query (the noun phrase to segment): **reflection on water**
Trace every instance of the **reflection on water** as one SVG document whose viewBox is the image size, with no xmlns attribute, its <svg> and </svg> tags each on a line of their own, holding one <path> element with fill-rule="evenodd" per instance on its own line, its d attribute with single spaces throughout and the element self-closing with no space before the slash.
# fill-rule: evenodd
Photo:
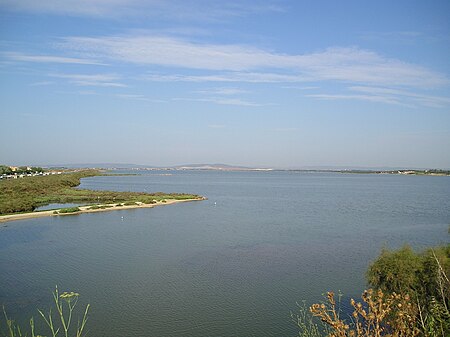
<svg viewBox="0 0 450 337">
<path fill-rule="evenodd" d="M 0 302 L 5 303 L 11 315 L 24 318 L 32 313 L 36 316 L 35 307 L 49 307 L 50 293 L 56 283 L 61 289 L 81 292 L 81 301 L 93 305 L 88 324 L 90 336 L 293 336 L 297 330 L 290 320 L 290 311 L 296 310 L 296 303 L 304 299 L 310 302 L 319 300 L 326 290 L 341 290 L 346 296 L 358 296 L 365 286 L 364 275 L 368 262 L 376 256 L 383 245 L 397 247 L 407 242 L 418 248 L 447 241 L 447 227 L 450 220 L 450 179 L 446 177 L 394 176 L 294 173 L 282 172 L 195 172 L 184 171 L 162 176 L 151 172 L 138 176 L 102 176 L 83 179 L 81 188 L 116 190 L 181 192 L 203 194 L 209 200 L 148 209 L 124 210 L 94 214 L 82 214 L 75 217 L 53 217 L 7 223 L 9 227 L 0 227 Z"/>
</svg>

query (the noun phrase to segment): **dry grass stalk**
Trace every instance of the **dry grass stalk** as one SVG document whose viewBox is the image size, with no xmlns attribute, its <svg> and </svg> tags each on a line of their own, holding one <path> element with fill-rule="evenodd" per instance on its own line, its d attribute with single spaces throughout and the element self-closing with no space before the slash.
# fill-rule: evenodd
<svg viewBox="0 0 450 337">
<path fill-rule="evenodd" d="M 386 296 L 381 290 L 375 291 L 368 289 L 362 295 L 362 303 L 351 300 L 351 304 L 354 309 L 352 314 L 353 324 L 349 325 L 344 320 L 339 317 L 339 310 L 337 310 L 333 292 L 327 292 L 327 303 L 315 304 L 310 307 L 310 311 L 312 315 L 319 318 L 332 329 L 327 337 L 379 337 L 383 336 L 390 337 L 414 337 L 419 335 L 419 331 L 416 327 L 417 308 L 410 300 L 409 295 L 404 295 L 394 294 Z"/>
</svg>

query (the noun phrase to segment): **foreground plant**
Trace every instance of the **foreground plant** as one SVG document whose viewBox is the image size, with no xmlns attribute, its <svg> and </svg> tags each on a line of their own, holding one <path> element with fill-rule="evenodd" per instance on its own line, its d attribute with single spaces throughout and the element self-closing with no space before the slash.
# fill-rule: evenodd
<svg viewBox="0 0 450 337">
<path fill-rule="evenodd" d="M 296 323 L 300 330 L 300 336 L 307 337 L 327 336 L 332 337 L 413 337 L 417 336 L 430 337 L 450 337 L 450 282 L 449 278 L 450 270 L 450 245 L 445 245 L 416 254 L 408 245 L 396 251 L 384 249 L 381 254 L 370 266 L 367 275 L 369 285 L 374 288 L 363 292 L 360 303 L 352 299 L 350 303 L 354 311 L 346 318 L 340 318 L 339 302 L 336 304 L 334 292 L 327 292 L 325 301 L 311 306 L 308 313 L 304 307 L 297 316 Z M 312 319 L 319 319 L 322 326 Z"/>
<path fill-rule="evenodd" d="M 376 289 L 380 289 L 386 294 L 410 294 L 411 300 L 416 308 L 416 323 L 423 336 L 441 336 L 445 337 L 450 336 L 450 283 L 448 275 L 450 274 L 450 245 L 447 245 L 417 253 L 407 246 L 395 251 L 384 249 L 381 254 L 371 265 L 367 273 L 369 284 Z"/>
<path fill-rule="evenodd" d="M 326 302 L 312 305 L 309 310 L 313 317 L 317 317 L 327 326 L 331 329 L 326 335 L 330 337 L 379 337 L 383 336 L 396 337 L 413 337 L 419 335 L 419 330 L 416 326 L 416 313 L 417 309 L 410 299 L 408 295 L 403 296 L 398 294 L 385 295 L 381 290 L 375 291 L 368 289 L 362 295 L 362 302 L 357 302 L 352 299 L 350 303 L 354 309 L 351 316 L 351 322 L 341 318 L 339 314 L 333 292 L 328 292 L 326 296 Z"/>
<path fill-rule="evenodd" d="M 52 294 L 56 311 L 52 313 L 52 308 L 49 309 L 48 313 L 44 313 L 43 311 L 38 309 L 39 314 L 40 314 L 49 330 L 52 337 L 62 336 L 67 337 L 72 336 L 77 337 L 81 337 L 85 328 L 88 317 L 88 312 L 91 304 L 87 304 L 82 319 L 77 321 L 76 328 L 73 324 L 73 314 L 79 298 L 79 294 L 74 292 L 64 292 L 60 294 L 57 287 Z M 23 332 L 19 325 L 13 320 L 8 317 L 4 308 L 3 308 L 7 329 L 6 337 L 25 337 L 29 335 Z M 30 337 L 43 337 L 39 334 L 36 334 L 35 329 L 34 318 L 30 318 Z"/>
</svg>

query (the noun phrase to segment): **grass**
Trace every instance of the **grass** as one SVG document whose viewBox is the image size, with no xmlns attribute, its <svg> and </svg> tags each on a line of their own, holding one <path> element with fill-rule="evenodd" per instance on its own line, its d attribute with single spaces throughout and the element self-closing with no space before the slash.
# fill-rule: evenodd
<svg viewBox="0 0 450 337">
<path fill-rule="evenodd" d="M 9 179 L 0 181 L 0 215 L 13 214 L 27 212 L 31 212 L 37 207 L 53 203 L 74 203 L 101 204 L 134 203 L 139 202 L 147 204 L 170 199 L 182 200 L 191 199 L 200 199 L 200 196 L 191 194 L 173 193 L 170 194 L 161 192 L 152 193 L 136 192 L 99 191 L 80 189 L 75 189 L 80 183 L 80 179 L 93 176 L 100 175 L 100 172 L 95 170 L 86 170 L 77 172 L 58 175 L 29 177 L 18 179 Z"/>
<path fill-rule="evenodd" d="M 79 294 L 74 292 L 67 292 L 59 293 L 57 286 L 53 295 L 53 303 L 54 307 L 47 312 L 38 309 L 38 313 L 44 323 L 39 326 L 47 329 L 45 336 L 58 337 L 56 336 L 71 337 L 81 337 L 86 335 L 85 329 L 86 323 L 88 319 L 88 315 L 90 304 L 85 307 L 84 313 L 75 319 L 74 315 L 76 311 L 76 307 L 79 299 Z M 15 321 L 8 317 L 4 306 L 3 311 L 6 328 L 6 333 L 0 329 L 0 335 L 7 337 L 24 337 L 29 336 L 25 327 L 20 327 Z M 31 337 L 43 337 L 38 333 L 33 316 L 29 321 Z"/>
<path fill-rule="evenodd" d="M 122 204 L 125 206 L 137 205 L 136 204 L 136 202 L 134 201 L 128 201 Z"/>
</svg>

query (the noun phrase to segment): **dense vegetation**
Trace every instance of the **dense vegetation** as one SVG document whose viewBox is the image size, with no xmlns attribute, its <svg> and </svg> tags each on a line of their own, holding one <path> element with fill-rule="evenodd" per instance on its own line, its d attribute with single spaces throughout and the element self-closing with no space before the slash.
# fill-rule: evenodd
<svg viewBox="0 0 450 337">
<path fill-rule="evenodd" d="M 408 245 L 396 251 L 384 249 L 379 257 L 368 269 L 367 276 L 369 284 L 373 287 L 389 294 L 409 294 L 414 302 L 417 325 L 418 330 L 425 336 L 450 336 L 450 283 L 448 277 L 450 273 L 450 245 L 448 245 L 418 253 L 414 252 Z"/>
<path fill-rule="evenodd" d="M 5 175 L 18 174 L 37 173 L 38 173 L 45 171 L 40 167 L 30 167 L 22 166 L 15 169 L 15 171 L 8 166 L 2 165 L 0 165 L 0 175 L 7 174 Z"/>
<path fill-rule="evenodd" d="M 98 191 L 79 189 L 73 188 L 79 185 L 81 178 L 94 176 L 101 174 L 97 171 L 93 170 L 86 170 L 77 172 L 46 176 L 27 177 L 20 179 L 8 179 L 0 181 L 0 215 L 24 212 L 31 212 L 37 207 L 53 203 L 88 203 L 97 204 L 139 202 L 147 204 L 167 199 L 175 199 L 180 200 L 201 198 L 197 195 L 185 194 L 168 194 L 160 192 L 154 193 L 132 192 Z"/>
<path fill-rule="evenodd" d="M 350 319 L 340 317 L 339 307 L 332 292 L 328 292 L 325 302 L 312 305 L 309 310 L 301 309 L 295 320 L 300 329 L 300 337 L 317 337 L 325 335 L 331 337 L 375 337 L 382 336 L 403 337 L 416 336 L 433 337 L 437 336 L 444 337 L 450 336 L 450 282 L 448 276 L 450 272 L 450 245 L 415 253 L 409 246 L 393 251 L 384 248 L 380 255 L 370 266 L 367 272 L 367 280 L 372 289 L 363 292 L 361 302 L 351 300 L 352 314 Z M 319 317 L 321 324 L 317 324 L 312 318 Z"/>
</svg>

